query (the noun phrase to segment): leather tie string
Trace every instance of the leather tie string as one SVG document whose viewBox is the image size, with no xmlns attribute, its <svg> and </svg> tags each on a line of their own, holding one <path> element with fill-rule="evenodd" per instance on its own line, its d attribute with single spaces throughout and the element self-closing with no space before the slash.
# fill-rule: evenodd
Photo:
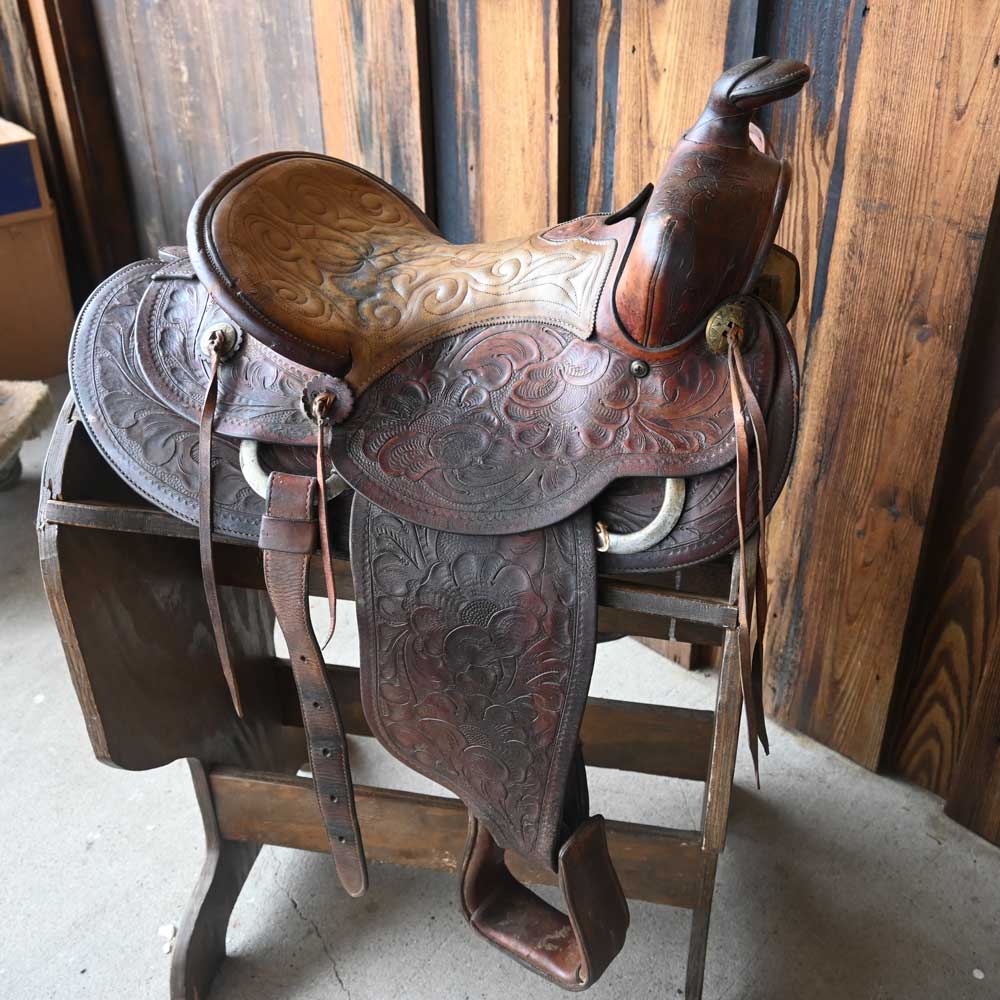
<svg viewBox="0 0 1000 1000">
<path fill-rule="evenodd" d="M 316 396 L 312 406 L 313 415 L 317 426 L 316 474 L 318 485 L 318 516 L 320 544 L 329 609 L 329 628 L 325 639 L 320 645 L 321 650 L 325 649 L 334 634 L 336 623 L 336 598 L 328 524 L 325 461 L 325 430 L 328 423 L 328 416 L 334 401 L 333 397 L 325 392 Z"/>
<path fill-rule="evenodd" d="M 241 719 L 244 714 L 222 614 L 214 566 L 212 539 L 212 444 L 214 417 L 217 402 L 219 373 L 224 341 L 218 331 L 211 331 L 207 343 L 211 359 L 210 373 L 199 424 L 198 452 L 199 468 L 199 545 L 202 574 L 210 618 L 223 671 L 236 713 Z"/>
<path fill-rule="evenodd" d="M 767 467 L 767 431 L 762 411 L 746 373 L 740 346 L 743 330 L 737 327 L 728 332 L 728 368 L 736 438 L 737 495 L 736 508 L 739 543 L 738 635 L 741 682 L 746 712 L 747 732 L 757 785 L 760 787 L 758 745 L 768 754 L 769 748 L 763 705 L 763 652 L 768 606 L 767 593 L 765 471 Z M 745 527 L 749 488 L 749 444 L 746 426 L 748 419 L 753 432 L 756 456 L 758 529 L 755 544 L 757 548 L 754 600 L 752 608 L 747 591 Z M 755 612 L 756 629 L 752 650 L 750 637 L 751 609 Z"/>
</svg>

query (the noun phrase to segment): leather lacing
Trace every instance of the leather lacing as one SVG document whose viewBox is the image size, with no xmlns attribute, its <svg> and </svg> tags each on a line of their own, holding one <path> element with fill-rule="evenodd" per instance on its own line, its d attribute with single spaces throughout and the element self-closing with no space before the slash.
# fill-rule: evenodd
<svg viewBox="0 0 1000 1000">
<path fill-rule="evenodd" d="M 763 707 L 763 651 L 768 612 L 766 550 L 765 471 L 767 467 L 767 431 L 762 411 L 746 372 L 741 349 L 744 330 L 734 325 L 727 333 L 729 379 L 736 438 L 737 495 L 736 510 L 739 539 L 738 637 L 741 682 L 746 714 L 748 739 L 758 789 L 760 785 L 758 746 L 770 753 Z M 752 608 L 747 591 L 747 542 L 745 536 L 746 507 L 748 502 L 749 448 L 747 420 L 753 432 L 756 452 L 758 529 L 754 543 L 757 547 L 754 602 Z M 756 621 L 754 641 L 751 649 L 751 611 Z"/>
</svg>

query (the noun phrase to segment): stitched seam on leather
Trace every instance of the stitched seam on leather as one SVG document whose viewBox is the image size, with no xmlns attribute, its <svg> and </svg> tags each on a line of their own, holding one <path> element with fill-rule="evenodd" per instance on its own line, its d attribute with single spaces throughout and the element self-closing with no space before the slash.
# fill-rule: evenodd
<svg viewBox="0 0 1000 1000">
<path fill-rule="evenodd" d="M 642 339 L 639 346 L 648 348 L 652 322 L 655 311 L 655 293 L 664 267 L 665 259 L 676 224 L 676 219 L 672 216 L 667 219 L 667 225 L 660 243 L 655 264 L 650 273 L 646 296 L 646 313 Z"/>
<path fill-rule="evenodd" d="M 583 704 L 579 712 L 581 722 L 586 700 L 586 689 L 580 690 L 584 686 L 579 674 L 579 651 L 582 643 L 588 641 L 583 632 L 583 619 L 587 616 L 582 603 L 588 599 L 577 582 L 573 646 L 570 663 L 575 668 L 568 673 L 566 690 L 560 717 L 560 721 L 547 774 L 543 801 L 548 800 L 551 795 L 564 795 L 566 788 L 552 789 L 553 773 L 567 752 L 575 753 L 575 747 L 568 751 L 565 745 L 567 740 L 578 737 L 579 729 L 574 733 L 568 732 L 572 727 L 566 717 L 571 702 L 582 699 Z M 571 570 L 578 581 L 581 559 L 582 512 L 578 511 L 550 528 L 557 530 L 560 523 L 566 523 L 572 534 L 574 559 Z M 555 816 L 553 830 L 543 830 L 541 822 L 532 846 L 536 849 L 543 832 L 554 838 L 558 832 L 561 816 Z M 570 773 L 573 767 L 573 761 L 571 757 L 566 773 Z M 593 658 L 591 657 L 590 673 L 593 673 Z M 593 597 L 596 602 L 596 581 Z M 588 502 L 581 510 L 590 508 Z M 549 528 L 537 529 L 546 533 Z"/>
<path fill-rule="evenodd" d="M 735 96 L 743 89 L 743 94 L 752 93 L 769 93 L 775 89 L 783 82 L 801 75 L 801 70 L 796 70 L 770 80 L 764 88 L 751 89 L 745 86 L 746 77 L 736 85 L 730 93 Z"/>
</svg>

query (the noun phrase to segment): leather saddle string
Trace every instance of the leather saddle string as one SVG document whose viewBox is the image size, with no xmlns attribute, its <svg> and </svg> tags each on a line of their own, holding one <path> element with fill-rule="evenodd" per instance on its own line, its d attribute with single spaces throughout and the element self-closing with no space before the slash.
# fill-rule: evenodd
<svg viewBox="0 0 1000 1000">
<path fill-rule="evenodd" d="M 289 658 L 299 696 L 315 790 L 340 881 L 351 896 L 362 896 L 368 885 L 367 870 L 354 796 L 346 734 L 335 695 L 310 621 L 308 583 L 310 559 L 317 545 L 316 482 L 312 477 L 272 472 L 269 482 L 266 511 L 261 521 L 259 546 L 262 550 L 265 582 L 275 615 L 288 646 Z M 336 600 L 331 581 L 330 598 Z"/>
<path fill-rule="evenodd" d="M 221 609 L 214 565 L 212 541 L 212 443 L 214 416 L 217 403 L 221 345 L 217 334 L 212 333 L 208 342 L 211 358 L 210 375 L 204 398 L 199 425 L 198 451 L 199 459 L 199 547 L 203 582 L 212 626 L 222 667 L 236 713 L 241 719 L 244 714 Z"/>
<path fill-rule="evenodd" d="M 763 707 L 763 654 L 768 615 L 766 529 L 766 471 L 768 467 L 768 443 L 765 419 L 746 372 L 741 352 L 737 343 L 734 349 L 734 361 L 747 411 L 754 434 L 757 469 L 758 555 L 756 574 L 755 614 L 756 632 L 752 657 L 751 673 L 755 705 L 758 715 L 758 734 L 765 753 L 770 753 Z"/>
<path fill-rule="evenodd" d="M 746 713 L 747 733 L 756 781 L 759 788 L 759 745 L 769 752 L 762 707 L 762 612 L 766 620 L 766 567 L 761 563 L 766 554 L 761 551 L 760 539 L 764 531 L 764 483 L 763 472 L 766 460 L 766 431 L 761 410 L 745 372 L 739 343 L 743 330 L 735 330 L 729 333 L 728 368 L 736 441 L 737 490 L 736 511 L 739 540 L 738 631 L 740 675 Z M 751 652 L 750 632 L 751 618 L 746 576 L 746 511 L 749 489 L 749 443 L 746 426 L 748 415 L 754 433 L 757 455 L 758 477 L 759 530 L 755 542 L 758 548 L 754 597 L 757 604 L 757 640 Z"/>
<path fill-rule="evenodd" d="M 325 446 L 325 431 L 327 424 L 327 416 L 332 400 L 327 394 L 320 394 L 314 402 L 313 409 L 317 427 L 316 475 L 318 486 L 318 517 L 321 552 L 329 610 L 329 623 L 327 635 L 320 645 L 321 650 L 326 648 L 333 636 L 336 625 L 336 600 L 328 522 L 325 462 L 324 458 Z"/>
</svg>

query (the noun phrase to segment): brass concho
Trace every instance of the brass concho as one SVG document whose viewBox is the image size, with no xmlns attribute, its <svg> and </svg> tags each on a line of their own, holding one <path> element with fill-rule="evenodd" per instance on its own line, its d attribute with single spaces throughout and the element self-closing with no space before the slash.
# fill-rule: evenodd
<svg viewBox="0 0 1000 1000">
<path fill-rule="evenodd" d="M 728 349 L 729 338 L 734 332 L 741 346 L 745 346 L 748 332 L 746 311 L 741 303 L 737 301 L 732 301 L 720 306 L 710 317 L 706 325 L 706 337 L 708 344 L 712 351 L 718 354 L 725 354 Z"/>
</svg>

